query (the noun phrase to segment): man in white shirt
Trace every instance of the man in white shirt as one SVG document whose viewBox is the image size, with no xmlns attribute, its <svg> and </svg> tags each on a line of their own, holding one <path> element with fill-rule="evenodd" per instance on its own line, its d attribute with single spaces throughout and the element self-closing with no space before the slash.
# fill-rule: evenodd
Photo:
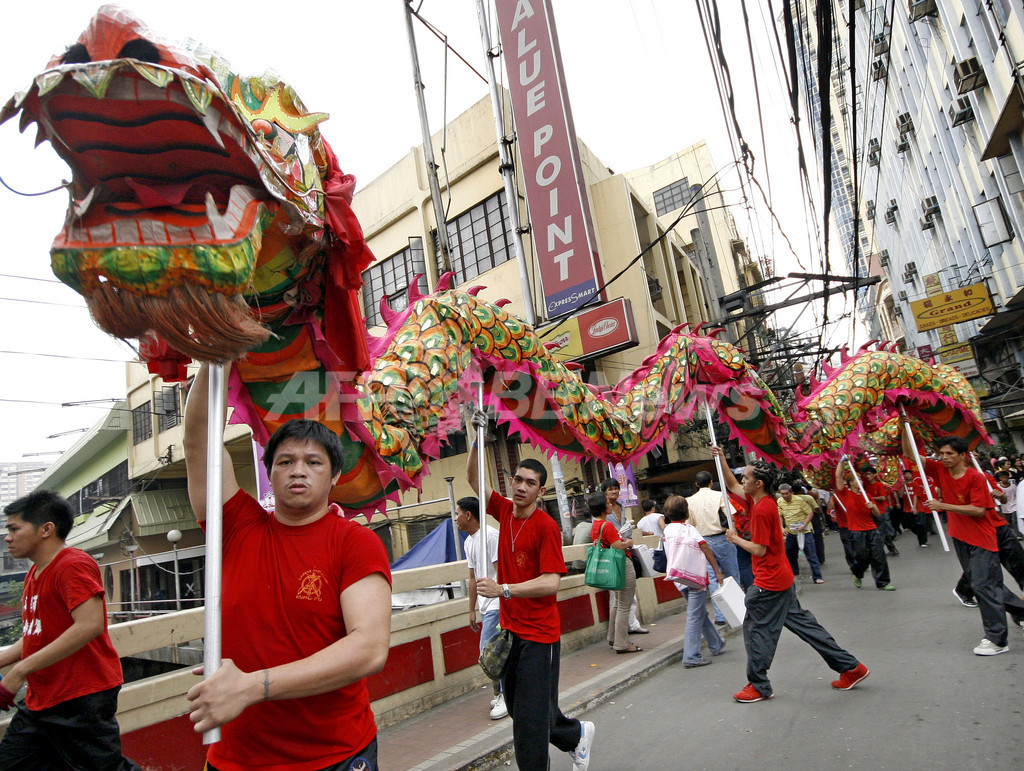
<svg viewBox="0 0 1024 771">
<path fill-rule="evenodd" d="M 694 478 L 699 490 L 686 499 L 689 509 L 689 521 L 704 538 L 714 554 L 723 575 L 732 577 L 739 583 L 739 570 L 736 546 L 728 540 L 725 534 L 726 526 L 722 524 L 724 514 L 722 513 L 723 499 L 721 492 L 717 492 L 712 489 L 713 478 L 709 471 L 699 471 Z M 715 613 L 715 625 L 722 626 L 727 623 L 725 618 L 713 600 L 712 603 Z M 718 587 L 717 577 L 708 566 L 709 592 L 713 593 Z"/>
<path fill-rule="evenodd" d="M 469 569 L 469 614 L 470 626 L 473 631 L 480 631 L 480 650 L 497 632 L 500 611 L 499 599 L 479 596 L 476 587 L 476 573 L 480 564 L 480 544 L 482 537 L 479 519 L 479 500 L 471 496 L 462 498 L 456 503 L 456 520 L 459 530 L 468 534 L 464 543 L 465 553 Z M 490 525 L 487 529 L 487 553 L 486 576 L 497 582 L 496 564 L 498 556 L 499 528 Z M 506 717 L 508 713 L 501 687 L 500 680 L 493 680 L 492 685 L 495 695 L 491 702 L 490 718 L 496 720 Z"/>
<path fill-rule="evenodd" d="M 656 511 L 656 503 L 652 500 L 644 500 L 641 505 L 644 515 L 638 523 L 637 527 L 643 534 L 660 536 L 663 534 L 665 523 L 664 516 Z"/>
</svg>

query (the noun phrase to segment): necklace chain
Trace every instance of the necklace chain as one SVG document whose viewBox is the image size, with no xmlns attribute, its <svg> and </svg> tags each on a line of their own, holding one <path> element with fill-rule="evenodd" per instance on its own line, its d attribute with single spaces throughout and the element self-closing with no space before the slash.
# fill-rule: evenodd
<svg viewBox="0 0 1024 771">
<path fill-rule="evenodd" d="M 510 527 L 511 536 L 512 548 L 513 553 L 515 553 L 515 543 L 517 535 L 521 535 L 523 529 L 527 521 L 533 513 L 532 513 L 525 518 L 524 518 L 519 528 L 519 532 L 517 533 Z"/>
</svg>

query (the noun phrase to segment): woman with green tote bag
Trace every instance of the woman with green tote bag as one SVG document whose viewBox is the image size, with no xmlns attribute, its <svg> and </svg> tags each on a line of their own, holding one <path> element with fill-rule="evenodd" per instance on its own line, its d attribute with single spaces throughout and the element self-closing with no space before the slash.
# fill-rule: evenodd
<svg viewBox="0 0 1024 771">
<path fill-rule="evenodd" d="M 608 641 L 617 653 L 626 653 L 639 652 L 641 648 L 631 643 L 628 638 L 629 626 L 628 621 L 629 611 L 636 589 L 636 574 L 631 559 L 626 559 L 627 552 L 633 545 L 632 539 L 623 539 L 614 526 L 606 521 L 607 503 L 603 493 L 593 493 L 587 500 L 589 509 L 594 521 L 591 532 L 591 539 L 594 544 L 588 557 L 588 567 L 592 558 L 597 558 L 599 553 L 602 557 L 609 548 L 613 559 L 622 561 L 624 573 L 624 582 L 621 589 L 613 592 L 614 602 L 608 628 Z"/>
</svg>

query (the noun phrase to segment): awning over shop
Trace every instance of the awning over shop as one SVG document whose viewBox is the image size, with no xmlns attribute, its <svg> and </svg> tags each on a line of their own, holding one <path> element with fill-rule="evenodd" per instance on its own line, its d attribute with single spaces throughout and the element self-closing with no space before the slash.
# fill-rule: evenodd
<svg viewBox="0 0 1024 771">
<path fill-rule="evenodd" d="M 67 540 L 67 545 L 81 549 L 86 551 L 104 546 L 109 542 L 108 531 L 124 510 L 131 502 L 130 496 L 127 496 L 120 501 L 116 507 L 104 513 L 100 512 L 95 513 L 82 523 L 73 527 Z"/>
<path fill-rule="evenodd" d="M 172 489 L 132 493 L 131 498 L 140 536 L 159 535 L 167 532 L 172 529 L 185 530 L 198 528 L 197 521 L 189 502 L 187 489 Z"/>
</svg>

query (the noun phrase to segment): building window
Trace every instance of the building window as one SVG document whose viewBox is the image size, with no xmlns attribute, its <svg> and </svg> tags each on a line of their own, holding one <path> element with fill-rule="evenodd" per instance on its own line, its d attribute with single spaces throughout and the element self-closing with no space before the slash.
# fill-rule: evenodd
<svg viewBox="0 0 1024 771">
<path fill-rule="evenodd" d="M 446 458 L 464 454 L 468 452 L 468 446 L 467 437 L 464 431 L 457 431 L 447 433 L 447 443 L 440 446 L 439 458 Z"/>
<path fill-rule="evenodd" d="M 153 437 L 152 422 L 152 407 L 151 402 L 147 402 L 137 407 L 132 409 L 132 433 L 133 445 L 137 445 Z"/>
<path fill-rule="evenodd" d="M 449 242 L 452 250 L 451 269 L 456 273 L 456 283 L 463 283 L 513 258 L 514 254 L 513 237 L 504 191 L 500 191 L 447 223 Z M 437 243 L 436 232 L 432 232 L 440 273 L 443 269 L 440 265 L 440 249 Z"/>
<path fill-rule="evenodd" d="M 408 289 L 414 277 L 425 272 L 425 263 L 421 238 L 410 239 L 410 246 L 384 260 L 378 262 L 363 272 L 363 289 L 364 313 L 369 326 L 384 324 L 379 309 L 380 299 L 385 296 L 390 307 L 397 311 L 405 310 L 408 303 Z"/>
<path fill-rule="evenodd" d="M 165 386 L 154 394 L 155 411 L 158 417 L 158 432 L 163 432 L 181 423 L 180 395 L 180 387 L 175 384 L 170 386 Z"/>
<path fill-rule="evenodd" d="M 661 216 L 683 207 L 691 198 L 690 186 L 686 176 L 668 186 L 654 192 L 654 201 L 657 214 Z"/>
</svg>

